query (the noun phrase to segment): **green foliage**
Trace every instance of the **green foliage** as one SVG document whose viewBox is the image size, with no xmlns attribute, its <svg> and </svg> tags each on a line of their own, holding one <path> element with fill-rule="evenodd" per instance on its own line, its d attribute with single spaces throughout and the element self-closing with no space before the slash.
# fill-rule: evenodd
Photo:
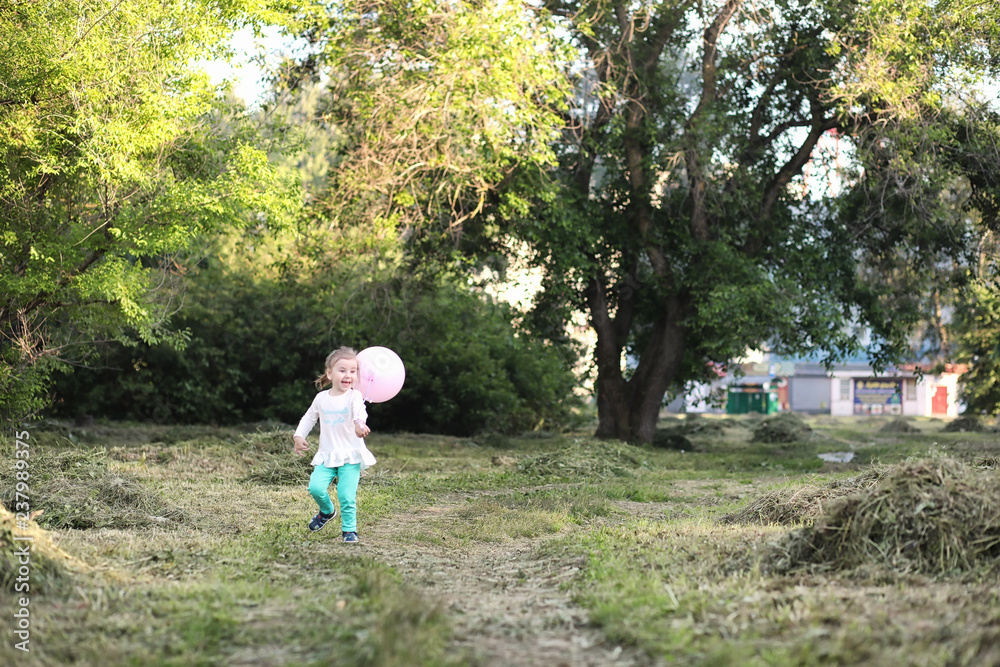
<svg viewBox="0 0 1000 667">
<path fill-rule="evenodd" d="M 961 397 L 969 414 L 994 416 L 1000 413 L 1000 291 L 980 284 L 971 287 L 956 314 L 954 326 L 959 333 L 957 344 L 959 352 L 958 361 L 968 363 L 969 369 L 962 377 Z"/>
<path fill-rule="evenodd" d="M 891 122 L 923 122 L 929 109 L 940 110 L 954 104 L 953 94 L 960 89 L 967 93 L 975 90 L 996 66 L 997 45 L 996 38 L 1000 33 L 1000 25 L 995 14 L 976 0 L 951 0 L 947 2 L 930 2 L 926 0 L 876 0 L 855 6 L 854 21 L 848 23 L 829 41 L 828 52 L 845 58 L 832 91 L 844 108 L 853 111 L 863 108 L 874 117 Z"/>
<path fill-rule="evenodd" d="M 37 394 L 52 363 L 86 357 L 86 347 L 95 339 L 119 338 L 130 332 L 151 343 L 169 337 L 163 327 L 174 305 L 175 255 L 186 250 L 197 237 L 233 227 L 281 227 L 291 220 L 299 198 L 291 184 L 277 178 L 262 152 L 252 146 L 246 134 L 220 132 L 207 116 L 218 103 L 216 93 L 191 61 L 224 53 L 223 41 L 237 25 L 267 15 L 256 0 L 220 3 L 213 0 L 168 4 L 144 0 L 126 3 L 83 2 L 5 3 L 0 10 L 0 220 L 0 418 L 20 417 L 38 407 Z"/>
<path fill-rule="evenodd" d="M 345 144 L 322 200 L 327 216 L 335 225 L 362 225 L 374 231 L 389 229 L 427 235 L 430 243 L 453 242 L 463 231 L 463 223 L 479 214 L 500 183 L 511 180 L 515 167 L 541 169 L 555 162 L 551 145 L 561 124 L 560 117 L 568 92 L 553 41 L 545 34 L 545 18 L 515 3 L 427 2 L 337 0 L 333 3 L 316 3 L 299 11 L 296 31 L 313 45 L 302 62 L 290 62 L 278 77 L 278 89 L 297 89 L 304 80 L 324 80 L 324 93 L 317 108 L 316 124 L 334 128 Z M 509 190 L 504 205 L 517 207 L 525 202 Z"/>
<path fill-rule="evenodd" d="M 419 296 L 404 307 L 410 312 L 405 325 L 396 338 L 402 354 L 408 353 L 407 379 L 413 382 L 409 391 L 400 394 L 398 405 L 387 404 L 384 412 L 391 416 L 387 422 L 396 430 L 419 430 L 458 435 L 485 432 L 514 433 L 543 426 L 552 429 L 564 428 L 571 421 L 575 402 L 572 392 L 575 380 L 562 354 L 555 348 L 517 332 L 511 325 L 513 315 L 509 307 L 486 301 L 458 290 L 444 290 L 439 293 Z M 376 405 L 372 411 L 380 420 L 384 411 Z"/>
<path fill-rule="evenodd" d="M 371 345 L 384 345 L 396 351 L 406 364 L 407 376 L 402 392 L 389 403 L 369 406 L 372 429 L 470 435 L 479 431 L 517 432 L 541 426 L 556 428 L 572 419 L 574 377 L 559 351 L 519 334 L 511 325 L 511 310 L 448 283 L 421 286 L 402 281 L 373 284 L 364 276 L 342 276 L 335 289 L 302 282 L 253 277 L 246 272 L 228 272 L 217 266 L 203 269 L 192 281 L 187 307 L 174 319 L 189 339 L 184 351 L 163 343 L 112 347 L 98 366 L 62 376 L 55 387 L 55 413 L 73 416 L 86 413 L 117 419 L 221 423 L 270 419 L 296 424 L 316 393 L 312 380 L 321 373 L 324 357 L 334 348 L 345 344 L 360 350 Z"/>
</svg>

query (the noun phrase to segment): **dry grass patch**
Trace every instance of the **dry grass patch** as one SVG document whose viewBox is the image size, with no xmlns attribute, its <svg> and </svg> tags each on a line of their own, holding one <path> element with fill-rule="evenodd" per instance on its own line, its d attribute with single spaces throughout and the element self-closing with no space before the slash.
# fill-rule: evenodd
<svg viewBox="0 0 1000 667">
<path fill-rule="evenodd" d="M 484 497 L 475 499 L 460 507 L 453 514 L 432 519 L 422 532 L 429 534 L 445 536 L 451 545 L 456 541 L 460 544 L 473 542 L 486 543 L 501 543 L 520 538 L 535 538 L 556 533 L 571 523 L 568 513 L 568 506 L 559 508 L 543 503 L 525 503 L 522 507 L 496 498 Z"/>
</svg>

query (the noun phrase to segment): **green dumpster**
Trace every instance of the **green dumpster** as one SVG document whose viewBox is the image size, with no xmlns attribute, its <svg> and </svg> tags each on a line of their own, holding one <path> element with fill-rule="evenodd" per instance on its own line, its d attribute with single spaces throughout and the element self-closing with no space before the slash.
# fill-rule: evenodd
<svg viewBox="0 0 1000 667">
<path fill-rule="evenodd" d="M 779 408 L 777 391 L 771 389 L 769 383 L 760 384 L 738 384 L 728 386 L 727 397 L 726 414 L 746 414 L 752 412 L 760 413 L 769 415 L 777 413 Z"/>
</svg>

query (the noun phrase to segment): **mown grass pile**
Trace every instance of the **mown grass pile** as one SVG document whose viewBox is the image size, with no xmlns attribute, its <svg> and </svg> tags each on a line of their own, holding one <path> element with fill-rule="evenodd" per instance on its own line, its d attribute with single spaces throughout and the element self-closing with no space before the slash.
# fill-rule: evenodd
<svg viewBox="0 0 1000 667">
<path fill-rule="evenodd" d="M 275 485 L 302 485 L 306 484 L 312 471 L 311 463 L 314 451 L 307 452 L 304 456 L 296 456 L 292 451 L 292 432 L 286 429 L 274 429 L 267 431 L 261 431 L 243 436 L 240 445 L 243 451 L 243 459 L 251 467 L 243 481 Z"/>
<path fill-rule="evenodd" d="M 915 426 L 908 420 L 904 418 L 896 418 L 884 424 L 879 430 L 883 433 L 919 433 L 920 429 Z"/>
<path fill-rule="evenodd" d="M 964 416 L 949 422 L 944 426 L 943 431 L 953 433 L 959 432 L 982 433 L 996 432 L 995 427 L 986 423 L 981 417 L 974 415 Z"/>
<path fill-rule="evenodd" d="M 697 446 L 691 437 L 706 437 L 715 438 L 721 436 L 725 429 L 725 425 L 719 420 L 705 418 L 696 413 L 686 414 L 684 419 L 671 419 L 655 431 L 652 443 L 654 447 L 687 451 L 695 451 Z"/>
<path fill-rule="evenodd" d="M 773 524 L 790 525 L 814 520 L 834 501 L 845 496 L 869 489 L 878 484 L 886 475 L 889 469 L 882 466 L 873 466 L 854 476 L 834 481 L 824 485 L 808 484 L 800 484 L 768 492 L 752 501 L 739 510 L 722 515 L 718 520 L 724 524 L 766 525 Z"/>
<path fill-rule="evenodd" d="M 150 489 L 132 474 L 117 470 L 109 464 L 107 452 L 99 449 L 75 449 L 53 450 L 37 447 L 32 451 L 31 466 L 32 509 L 45 511 L 40 517 L 41 524 L 48 529 L 73 528 L 133 528 L 153 524 L 184 520 L 184 514 L 180 509 L 165 501 L 160 494 Z M 7 507 L 14 507 L 14 490 L 13 469 L 0 468 L 0 501 Z"/>
<path fill-rule="evenodd" d="M 1000 456 L 990 456 L 986 457 L 979 457 L 975 462 L 975 468 L 994 469 L 1000 468 Z"/>
<path fill-rule="evenodd" d="M 17 591 L 49 592 L 66 582 L 70 571 L 80 569 L 82 565 L 58 547 L 53 541 L 48 531 L 43 530 L 33 519 L 19 518 L 0 504 L 0 589 L 9 593 Z M 25 548 L 29 549 L 28 557 L 22 557 Z M 23 584 L 19 589 L 14 588 L 18 583 Z"/>
<path fill-rule="evenodd" d="M 878 483 L 863 491 L 845 496 L 830 504 L 812 525 L 791 532 L 766 555 L 765 563 L 772 571 L 782 572 L 802 569 L 815 570 L 843 570 L 873 566 L 903 574 L 914 573 L 933 575 L 983 571 L 1000 572 L 1000 488 L 994 471 L 977 469 L 955 459 L 935 458 L 902 463 L 895 467 Z"/>
<path fill-rule="evenodd" d="M 784 412 L 763 419 L 752 427 L 752 442 L 777 444 L 799 442 L 807 440 L 812 434 L 812 428 L 800 417 L 794 413 Z"/>
<path fill-rule="evenodd" d="M 518 471 L 530 475 L 560 478 L 583 476 L 603 477 L 607 476 L 620 477 L 631 477 L 635 469 L 643 466 L 644 462 L 641 457 L 642 450 L 622 443 L 589 439 L 577 439 L 567 445 L 555 450 L 542 452 L 522 458 L 517 465 Z"/>
</svg>

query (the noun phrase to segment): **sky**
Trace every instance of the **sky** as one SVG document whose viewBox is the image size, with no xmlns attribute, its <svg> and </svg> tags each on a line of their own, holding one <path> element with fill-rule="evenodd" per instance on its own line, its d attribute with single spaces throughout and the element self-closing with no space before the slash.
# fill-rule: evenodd
<svg viewBox="0 0 1000 667">
<path fill-rule="evenodd" d="M 237 54 L 230 63 L 220 60 L 205 61 L 199 64 L 208 74 L 213 84 L 219 84 L 227 80 L 232 82 L 234 93 L 244 101 L 249 109 L 257 105 L 264 91 L 263 80 L 264 72 L 260 64 L 253 61 L 254 55 L 263 50 L 272 58 L 278 53 L 291 48 L 292 43 L 280 34 L 280 28 L 266 28 L 261 37 L 255 38 L 252 29 L 242 29 L 233 34 L 231 43 Z"/>
</svg>

